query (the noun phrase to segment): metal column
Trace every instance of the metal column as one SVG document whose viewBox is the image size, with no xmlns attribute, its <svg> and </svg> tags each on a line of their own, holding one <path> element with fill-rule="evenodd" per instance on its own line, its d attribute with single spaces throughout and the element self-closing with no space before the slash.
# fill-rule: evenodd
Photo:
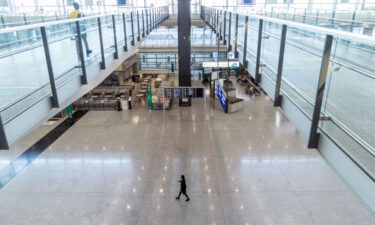
<svg viewBox="0 0 375 225">
<path fill-rule="evenodd" d="M 258 39 L 257 50 L 256 64 L 255 75 L 255 83 L 258 84 L 260 82 L 261 78 L 260 70 L 260 66 L 261 48 L 262 43 L 263 27 L 263 20 L 261 19 L 260 18 L 259 23 Z"/>
<path fill-rule="evenodd" d="M 131 24 L 132 38 L 131 45 L 134 46 L 135 45 L 135 41 L 134 26 L 134 17 L 133 19 L 134 16 L 132 11 L 131 13 Z"/>
<path fill-rule="evenodd" d="M 178 3 L 178 44 L 179 66 L 179 87 L 187 87 L 191 86 L 191 9 L 190 0 L 179 0 Z"/>
<path fill-rule="evenodd" d="M 148 15 L 148 11 L 146 8 L 145 12 L 146 24 L 146 34 L 149 34 L 149 24 Z"/>
<path fill-rule="evenodd" d="M 114 55 L 114 59 L 118 59 L 118 46 L 117 39 L 116 28 L 115 15 L 112 15 L 112 23 L 113 27 L 114 39 L 114 48 L 115 50 Z"/>
<path fill-rule="evenodd" d="M 232 14 L 233 13 L 229 12 L 229 19 L 228 34 L 228 40 L 227 38 L 228 42 L 228 51 L 230 52 L 232 50 L 231 43 L 231 34 L 232 18 Z"/>
<path fill-rule="evenodd" d="M 236 14 L 236 18 L 235 29 L 235 50 L 234 48 L 235 52 L 235 58 L 238 58 L 239 57 L 238 48 L 238 32 L 239 18 L 239 14 Z"/>
<path fill-rule="evenodd" d="M 98 24 L 99 38 L 100 45 L 101 57 L 101 64 L 100 62 L 101 69 L 105 69 L 106 68 L 105 57 L 104 47 L 103 40 L 102 29 L 100 16 L 99 18 L 98 16 L 97 20 Z"/>
<path fill-rule="evenodd" d="M 54 76 L 52 64 L 50 54 L 47 36 L 46 33 L 45 27 L 41 27 L 41 34 L 44 48 L 46 61 L 48 72 L 51 90 L 52 94 L 51 99 L 52 106 L 53 108 L 57 108 L 59 107 L 59 103 L 57 93 Z"/>
<path fill-rule="evenodd" d="M 5 131 L 3 122 L 0 114 L 0 150 L 7 150 L 9 149 L 9 145 L 7 140 Z"/>
<path fill-rule="evenodd" d="M 223 32 L 223 44 L 226 45 L 226 16 L 227 12 L 225 10 L 224 12 L 224 17 Z"/>
<path fill-rule="evenodd" d="M 323 55 L 322 59 L 320 72 L 318 84 L 316 94 L 314 108 L 311 125 L 308 143 L 308 148 L 318 148 L 320 134 L 317 132 L 320 118 L 321 107 L 322 105 L 324 94 L 325 85 L 328 72 L 329 62 L 333 40 L 333 36 L 331 35 L 327 35 L 326 37 Z"/>
<path fill-rule="evenodd" d="M 143 39 L 145 36 L 145 23 L 144 10 L 142 10 L 142 28 L 143 26 L 142 34 Z"/>
<path fill-rule="evenodd" d="M 247 44 L 248 28 L 248 20 L 249 20 L 248 16 L 245 17 L 245 21 L 244 30 L 245 28 L 244 35 L 244 39 L 243 56 L 243 66 L 246 70 L 247 69 L 248 63 L 246 58 L 247 56 Z"/>
<path fill-rule="evenodd" d="M 222 41 L 223 39 L 223 33 L 222 35 L 223 31 L 223 21 L 222 17 L 223 19 L 222 14 L 223 14 L 221 10 L 220 9 L 219 20 L 219 40 Z"/>
<path fill-rule="evenodd" d="M 141 37 L 140 28 L 139 16 L 139 12 L 138 10 L 136 15 L 137 17 L 137 25 L 138 31 L 137 34 L 138 32 L 137 41 L 140 41 Z"/>
<path fill-rule="evenodd" d="M 81 81 L 82 79 L 82 84 L 87 84 L 87 79 L 86 68 L 84 56 L 83 49 L 82 40 L 82 36 L 80 28 L 80 22 L 78 21 L 76 21 L 77 37 L 77 44 L 79 57 L 81 65 L 82 74 Z"/>
<path fill-rule="evenodd" d="M 285 49 L 286 38 L 287 30 L 287 25 L 284 24 L 282 27 L 281 37 L 280 42 L 280 46 L 279 55 L 278 66 L 276 82 L 275 87 L 274 106 L 277 107 L 281 106 L 281 103 L 282 97 L 280 94 L 281 85 L 282 77 L 283 65 Z"/>
<path fill-rule="evenodd" d="M 124 46 L 124 51 L 128 51 L 127 37 L 126 24 L 126 17 L 124 12 L 122 15 L 123 24 L 124 38 L 124 43 L 125 41 Z"/>
</svg>

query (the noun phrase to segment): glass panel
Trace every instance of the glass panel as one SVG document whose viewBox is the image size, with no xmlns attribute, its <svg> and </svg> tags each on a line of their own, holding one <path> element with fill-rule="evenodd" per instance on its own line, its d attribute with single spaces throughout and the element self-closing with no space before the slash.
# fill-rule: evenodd
<svg viewBox="0 0 375 225">
<path fill-rule="evenodd" d="M 114 52 L 114 36 L 112 20 L 111 16 L 104 16 L 106 17 L 101 17 L 102 19 L 101 23 L 102 23 L 103 41 L 104 49 L 107 54 L 113 52 Z"/>
<path fill-rule="evenodd" d="M 375 95 L 374 89 L 375 85 L 375 77 L 373 71 L 374 67 L 370 62 L 372 58 L 364 59 L 360 65 L 358 63 L 352 64 L 347 64 L 347 62 L 352 60 L 352 55 L 368 55 L 371 50 L 374 46 L 369 46 L 371 49 L 357 48 L 358 43 L 350 43 L 336 38 L 334 42 L 334 48 L 332 52 L 331 60 L 341 60 L 343 56 L 341 55 L 346 49 L 347 53 L 347 59 L 345 64 L 337 63 L 332 64 L 332 68 L 337 68 L 335 72 L 330 73 L 327 80 L 325 100 L 323 105 L 322 114 L 331 118 L 330 120 L 325 120 L 321 122 L 321 128 L 331 136 L 339 145 L 344 146 L 344 150 L 373 177 L 375 177 L 375 141 L 374 137 L 375 117 L 375 107 L 374 103 Z M 347 46 L 342 44 L 347 42 Z"/>
<path fill-rule="evenodd" d="M 324 40 L 324 35 L 313 34 L 312 35 L 308 32 L 301 31 L 298 29 L 289 27 L 287 33 L 287 40 L 285 48 L 285 52 L 283 74 L 282 90 L 286 92 L 301 108 L 311 119 L 312 113 L 312 103 L 315 98 L 317 84 L 318 82 L 321 63 L 321 54 L 323 50 Z M 312 42 L 301 45 L 295 40 L 312 37 L 311 36 L 319 37 Z M 316 51 L 314 50 L 320 47 L 320 51 Z"/>
<path fill-rule="evenodd" d="M 39 100 L 50 93 L 48 74 L 44 50 L 40 30 L 40 28 L 35 28 L 18 32 L 6 33 L 2 35 L 3 39 L 5 36 L 7 42 L 2 42 L 0 52 L 0 63 L 1 67 L 0 74 L 0 112 L 4 123 L 5 123 L 26 108 L 32 105 Z M 21 62 L 23 66 L 19 66 Z"/>
</svg>

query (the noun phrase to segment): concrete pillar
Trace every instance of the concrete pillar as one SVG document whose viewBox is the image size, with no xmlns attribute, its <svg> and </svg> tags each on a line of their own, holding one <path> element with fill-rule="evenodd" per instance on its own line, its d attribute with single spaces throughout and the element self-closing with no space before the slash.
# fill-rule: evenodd
<svg viewBox="0 0 375 225">
<path fill-rule="evenodd" d="M 178 3 L 178 46 L 179 68 L 179 87 L 191 87 L 191 0 L 179 0 Z M 179 104 L 181 106 L 191 106 L 191 99 L 180 99 Z"/>
</svg>

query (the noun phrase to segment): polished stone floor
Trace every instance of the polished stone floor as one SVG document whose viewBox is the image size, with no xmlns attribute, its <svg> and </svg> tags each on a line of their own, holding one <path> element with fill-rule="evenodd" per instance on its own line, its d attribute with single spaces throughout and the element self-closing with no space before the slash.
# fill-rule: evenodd
<svg viewBox="0 0 375 225">
<path fill-rule="evenodd" d="M 46 150 L 29 166 L 0 191 L 0 225 L 7 225 L 110 225 L 157 225 L 247 225 L 287 225 L 365 225 L 375 224 L 375 218 L 341 179 L 315 150 L 305 149 L 306 143 L 296 129 L 276 107 L 264 96 L 246 100 L 244 111 L 225 116 L 219 109 L 213 109 L 212 104 L 208 99 L 194 100 L 192 108 L 180 108 L 175 105 L 171 111 L 149 111 L 140 106 L 131 111 L 90 111 Z M 185 174 L 191 202 L 174 200 L 179 188 L 178 179 L 181 174 Z"/>
</svg>

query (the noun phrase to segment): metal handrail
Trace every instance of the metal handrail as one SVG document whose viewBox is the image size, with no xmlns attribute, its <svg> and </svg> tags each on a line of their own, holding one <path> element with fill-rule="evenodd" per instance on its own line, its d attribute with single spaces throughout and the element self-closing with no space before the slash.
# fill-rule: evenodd
<svg viewBox="0 0 375 225">
<path fill-rule="evenodd" d="M 331 35 L 338 38 L 343 39 L 349 40 L 354 42 L 371 45 L 375 45 L 375 38 L 363 35 L 355 34 L 348 32 L 330 29 L 329 28 L 319 27 L 312 25 L 307 24 L 303 24 L 296 22 L 288 21 L 280 19 L 272 18 L 264 16 L 256 15 L 252 15 L 254 14 L 248 15 L 248 14 L 233 12 L 231 13 L 235 13 L 244 16 L 249 16 L 247 17 L 261 20 L 260 19 L 267 22 L 276 23 L 282 25 L 286 25 L 289 27 L 291 27 L 304 30 L 311 32 L 313 32 L 324 35 Z"/>
<path fill-rule="evenodd" d="M 15 32 L 24 30 L 37 29 L 37 28 L 50 26 L 62 24 L 66 23 L 70 23 L 78 21 L 83 21 L 92 19 L 96 19 L 101 17 L 105 17 L 114 15 L 118 15 L 126 12 L 124 12 L 118 13 L 120 12 L 116 12 L 114 13 L 107 14 L 103 15 L 97 15 L 89 16 L 81 18 L 70 19 L 66 19 L 58 21 L 49 22 L 33 24 L 23 26 L 8 28 L 0 29 L 0 34 L 8 33 L 11 32 Z M 161 7 L 156 7 L 159 8 L 166 8 L 163 6 Z M 135 11 L 143 11 L 138 9 Z"/>
</svg>

